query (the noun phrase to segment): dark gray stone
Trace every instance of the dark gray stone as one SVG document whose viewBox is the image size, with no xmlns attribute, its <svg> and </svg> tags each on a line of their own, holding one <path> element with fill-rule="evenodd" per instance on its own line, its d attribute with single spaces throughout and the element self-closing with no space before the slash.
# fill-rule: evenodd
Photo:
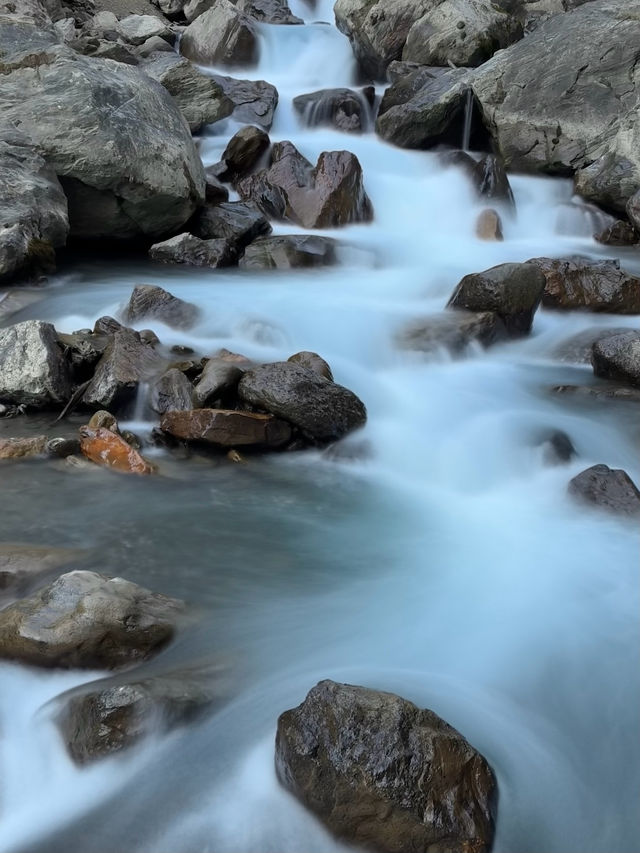
<svg viewBox="0 0 640 853">
<path fill-rule="evenodd" d="M 136 323 L 148 319 L 156 319 L 173 328 L 186 329 L 192 327 L 199 317 L 199 309 L 194 305 L 176 297 L 162 288 L 154 285 L 136 285 L 123 314 L 124 319 L 130 323 Z"/>
<path fill-rule="evenodd" d="M 246 247 L 244 254 L 239 263 L 240 267 L 246 269 L 279 269 L 310 268 L 334 265 L 337 261 L 336 250 L 338 243 L 331 238 L 308 235 L 277 235 L 258 238 Z"/>
<path fill-rule="evenodd" d="M 636 518 L 640 517 L 640 492 L 626 472 L 620 469 L 611 469 L 602 463 L 585 470 L 571 480 L 568 487 L 570 495 L 582 502 L 607 511 Z"/>
<path fill-rule="evenodd" d="M 603 378 L 621 381 L 636 387 L 640 387 L 640 331 L 629 330 L 624 332 L 601 338 L 593 344 L 591 360 L 593 365 L 595 375 Z"/>
</svg>

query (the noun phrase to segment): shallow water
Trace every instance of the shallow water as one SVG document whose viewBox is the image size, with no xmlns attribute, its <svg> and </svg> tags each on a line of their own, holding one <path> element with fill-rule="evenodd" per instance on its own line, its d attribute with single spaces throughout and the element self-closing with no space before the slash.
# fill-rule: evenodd
<svg viewBox="0 0 640 853">
<path fill-rule="evenodd" d="M 436 154 L 396 150 L 375 138 L 299 128 L 289 102 L 295 94 L 354 81 L 349 44 L 334 28 L 310 22 L 329 19 L 330 4 L 320 3 L 312 15 L 300 0 L 292 9 L 310 23 L 303 27 L 267 27 L 260 66 L 246 76 L 268 79 L 281 91 L 272 139 L 290 138 L 313 163 L 321 151 L 346 148 L 358 154 L 375 211 L 375 223 L 328 232 L 346 243 L 341 266 L 323 271 L 270 274 L 172 269 L 139 262 L 79 262 L 61 272 L 12 322 L 37 316 L 66 331 L 89 326 L 102 314 L 117 314 L 136 282 L 156 283 L 202 307 L 201 321 L 188 334 L 151 323 L 165 345 L 186 344 L 206 355 L 223 346 L 259 360 L 277 360 L 302 349 L 315 350 L 330 362 L 336 379 L 365 400 L 370 418 L 362 433 L 347 439 L 357 456 L 349 462 L 319 452 L 252 458 L 243 466 L 198 456 L 180 462 L 159 454 L 162 475 L 152 480 L 122 477 L 102 470 L 71 473 L 60 463 L 29 462 L 2 466 L 0 539 L 92 548 L 88 566 L 194 602 L 199 617 L 161 657 L 143 667 L 148 673 L 195 661 L 226 660 L 234 676 L 227 704 L 204 722 L 82 771 L 69 764 L 52 723 L 56 696 L 100 673 L 53 674 L 7 665 L 0 666 L 0 794 L 3 817 L 0 850 L 99 853 L 327 853 L 343 849 L 275 782 L 272 741 L 279 712 L 298 703 L 317 680 L 325 677 L 391 690 L 440 713 L 493 763 L 501 787 L 496 853 L 631 853 L 639 848 L 638 532 L 631 524 L 575 506 L 565 492 L 570 477 L 595 462 L 623 468 L 640 481 L 638 410 L 631 402 L 607 406 L 551 393 L 552 386 L 593 382 L 590 367 L 560 364 L 551 355 L 559 342 L 590 326 L 637 326 L 639 318 L 538 311 L 531 338 L 456 359 L 423 360 L 395 348 L 394 335 L 410 320 L 441 311 L 460 276 L 506 261 L 577 252 L 600 256 L 587 215 L 570 208 L 571 186 L 562 180 L 512 177 L 519 215 L 504 220 L 505 243 L 481 243 L 473 235 L 479 206 L 461 173 L 440 167 Z M 568 465 L 548 466 L 541 443 L 557 428 L 569 434 L 579 456 Z M 202 136 L 204 163 L 217 160 L 234 126 L 229 122 Z M 0 420 L 0 436 L 47 425 Z M 302 230 L 278 224 L 278 234 Z"/>
</svg>

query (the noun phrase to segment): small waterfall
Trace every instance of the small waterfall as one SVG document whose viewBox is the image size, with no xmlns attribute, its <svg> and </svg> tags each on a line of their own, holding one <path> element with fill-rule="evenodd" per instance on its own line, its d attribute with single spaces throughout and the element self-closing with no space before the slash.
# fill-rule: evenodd
<svg viewBox="0 0 640 853">
<path fill-rule="evenodd" d="M 466 95 L 465 109 L 463 130 L 462 143 L 462 150 L 468 151 L 470 147 L 473 109 L 473 93 L 470 87 Z"/>
</svg>

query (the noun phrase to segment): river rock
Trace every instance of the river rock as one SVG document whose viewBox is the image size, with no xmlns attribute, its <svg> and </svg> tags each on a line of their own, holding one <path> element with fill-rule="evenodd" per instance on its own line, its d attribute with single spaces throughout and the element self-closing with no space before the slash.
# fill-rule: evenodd
<svg viewBox="0 0 640 853">
<path fill-rule="evenodd" d="M 48 33 L 18 20 L 0 20 L 0 51 L 7 70 L 0 93 L 0 105 L 6 125 L 15 125 L 30 139 L 51 170 L 57 174 L 67 197 L 71 234 L 85 238 L 102 237 L 125 238 L 167 233 L 180 227 L 204 198 L 204 172 L 186 123 L 166 90 L 134 67 L 83 56 L 59 43 L 47 43 Z M 157 118 L 163 116 L 160 131 Z M 38 61 L 32 59 L 37 49 Z"/>
<path fill-rule="evenodd" d="M 27 139 L 17 132 L 4 131 L 0 140 L 0 192 L 3 201 L 2 224 L 0 231 L 0 280 L 6 280 L 20 273 L 29 275 L 47 273 L 55 269 L 55 248 L 64 245 L 69 229 L 66 198 L 55 173 L 29 144 Z"/>
<path fill-rule="evenodd" d="M 286 0 L 234 0 L 239 9 L 249 15 L 254 19 L 264 23 L 284 25 L 299 25 L 304 23 L 303 19 L 297 16 L 293 15 Z"/>
<path fill-rule="evenodd" d="M 144 660 L 160 651 L 172 638 L 184 606 L 180 601 L 155 593 L 121 578 L 112 578 L 89 571 L 73 571 L 62 575 L 50 585 L 0 611 L 0 657 L 43 667 L 116 668 Z"/>
<path fill-rule="evenodd" d="M 82 557 L 86 553 L 78 549 L 41 546 L 17 543 L 0 543 L 0 591 L 20 591 L 43 575 L 73 563 Z"/>
<path fill-rule="evenodd" d="M 207 361 L 194 389 L 193 393 L 194 407 L 199 408 L 211 407 L 217 401 L 234 393 L 244 371 L 238 365 L 218 357 L 214 357 Z"/>
<path fill-rule="evenodd" d="M 342 131 L 359 133 L 366 129 L 368 122 L 370 108 L 364 96 L 360 93 L 347 88 L 338 88 L 334 89 L 325 89 L 297 96 L 293 100 L 294 109 L 307 127 L 314 127 L 328 125 Z"/>
<path fill-rule="evenodd" d="M 473 343 L 486 347 L 507 337 L 505 326 L 499 316 L 493 311 L 478 312 L 463 310 L 449 311 L 413 322 L 399 333 L 396 339 L 400 347 L 404 349 L 421 352 L 428 355 L 434 355 L 446 350 L 453 354 L 461 354 Z"/>
<path fill-rule="evenodd" d="M 202 408 L 183 412 L 168 412 L 161 418 L 160 428 L 165 432 L 181 440 L 204 442 L 220 447 L 239 447 L 276 448 L 285 444 L 291 439 L 291 428 L 289 424 L 269 414 L 258 414 L 242 411 Z"/>
<path fill-rule="evenodd" d="M 353 392 L 318 375 L 315 371 L 294 363 L 277 362 L 259 366 L 246 371 L 239 383 L 238 392 L 240 398 L 250 404 L 287 420 L 299 428 L 305 436 L 321 442 L 336 440 L 364 424 L 366 420 L 366 410 L 364 404 Z"/>
<path fill-rule="evenodd" d="M 488 853 L 493 839 L 496 780 L 488 763 L 461 734 L 430 710 L 422 709 L 394 694 L 324 680 L 311 690 L 302 704 L 279 717 L 276 738 L 276 770 L 278 779 L 340 839 L 383 853 L 402 853 L 406 851 L 437 851 L 441 853 Z"/>
<path fill-rule="evenodd" d="M 287 358 L 288 363 L 298 364 L 311 371 L 328 380 L 333 381 L 333 375 L 330 365 L 320 356 L 317 353 L 309 351 L 301 351 Z"/>
<path fill-rule="evenodd" d="M 591 364 L 592 348 L 597 341 L 622 333 L 627 333 L 631 330 L 626 327 L 606 327 L 604 328 L 589 328 L 573 335 L 556 346 L 551 353 L 552 357 L 564 362 L 578 364 Z"/>
<path fill-rule="evenodd" d="M 591 311 L 625 314 L 633 314 L 640 313 L 640 279 L 620 269 L 619 261 L 611 260 L 597 261 L 576 257 L 558 259 L 542 258 L 531 259 L 528 263 L 536 265 L 544 274 L 546 281 L 543 303 L 548 308 L 571 310 L 585 308 Z"/>
<path fill-rule="evenodd" d="M 8 438 L 0 438 L 0 460 L 19 459 L 42 456 L 46 455 L 47 435 L 37 435 L 39 436 Z"/>
<path fill-rule="evenodd" d="M 70 696 L 57 718 L 57 722 L 71 757 L 78 764 L 84 764 L 134 746 L 150 735 L 165 732 L 198 719 L 222 699 L 222 689 L 209 678 L 187 671 L 157 675 L 126 683 L 106 684 L 100 688 Z"/>
<path fill-rule="evenodd" d="M 268 134 L 260 128 L 250 125 L 242 128 L 231 138 L 222 155 L 222 160 L 226 165 L 226 172 L 222 179 L 233 180 L 252 171 L 258 164 L 260 160 L 270 146 L 270 140 Z"/>
<path fill-rule="evenodd" d="M 158 17 L 151 15 L 144 15 L 132 14 L 118 21 L 116 28 L 118 35 L 127 43 L 138 46 L 142 44 L 152 37 L 159 37 L 168 42 L 173 42 L 174 36 L 170 28 Z"/>
<path fill-rule="evenodd" d="M 492 209 L 485 209 L 481 211 L 476 220 L 475 233 L 478 238 L 485 241 L 500 241 L 504 240 L 500 216 L 496 210 Z"/>
<path fill-rule="evenodd" d="M 269 234 L 272 230 L 268 221 L 261 211 L 254 205 L 243 202 L 227 202 L 214 205 L 207 205 L 203 206 L 191 224 L 194 233 L 200 237 L 207 240 L 215 239 L 227 241 L 236 248 L 242 248 L 260 236 Z"/>
<path fill-rule="evenodd" d="M 145 474 L 151 474 L 155 470 L 152 464 L 145 459 L 120 435 L 109 429 L 103 428 L 93 429 L 88 426 L 82 426 L 80 430 L 80 448 L 84 457 L 100 466 L 124 473 Z"/>
<path fill-rule="evenodd" d="M 611 469 L 602 463 L 585 470 L 571 480 L 568 488 L 569 494 L 580 501 L 614 513 L 636 517 L 640 517 L 640 492 L 626 472 L 620 469 Z"/>
<path fill-rule="evenodd" d="M 494 311 L 502 321 L 510 337 L 526 334 L 530 331 L 534 315 L 540 303 L 545 287 L 545 277 L 536 265 L 528 263 L 520 264 L 500 264 L 484 272 L 467 275 L 460 281 L 448 303 L 449 307 L 466 309 L 472 311 L 481 312 Z"/>
<path fill-rule="evenodd" d="M 190 266 L 216 268 L 228 266 L 234 262 L 236 255 L 233 245 L 227 239 L 202 239 L 189 233 L 183 233 L 162 242 L 152 245 L 149 250 L 149 256 L 152 260 L 164 263 L 185 264 Z"/>
<path fill-rule="evenodd" d="M 595 375 L 604 378 L 622 381 L 633 386 L 640 387 L 640 331 L 634 330 L 629 330 L 601 338 L 593 344 L 591 360 L 593 365 Z"/>
<path fill-rule="evenodd" d="M 214 0 L 211 7 L 192 22 L 183 34 L 180 43 L 180 52 L 189 59 L 198 64 L 232 67 L 237 66 L 250 66 L 258 60 L 258 44 L 255 26 L 251 18 L 244 14 L 229 0 Z"/>
<path fill-rule="evenodd" d="M 277 235 L 258 238 L 246 247 L 244 254 L 239 263 L 240 267 L 246 269 L 279 269 L 308 268 L 333 265 L 337 260 L 336 253 L 337 241 L 330 238 L 308 235 Z"/>
<path fill-rule="evenodd" d="M 274 114 L 278 103 L 278 92 L 273 85 L 263 80 L 253 81 L 212 74 L 211 78 L 221 87 L 226 97 L 230 99 L 234 106 L 233 117 L 236 121 L 251 124 L 259 125 L 268 131 L 272 126 Z"/>
<path fill-rule="evenodd" d="M 636 244 L 640 239 L 639 235 L 631 224 L 622 220 L 616 220 L 594 235 L 595 240 L 606 245 L 619 246 L 630 246 Z"/>
<path fill-rule="evenodd" d="M 636 0 L 594 0 L 568 13 L 554 16 L 521 41 L 496 55 L 478 70 L 472 80 L 474 93 L 481 106 L 485 120 L 509 169 L 516 171 L 570 175 L 577 171 L 576 188 L 581 195 L 617 210 L 623 210 L 627 200 L 640 184 L 639 125 L 637 109 L 638 91 L 634 70 L 637 60 L 636 44 L 640 36 L 640 2 Z"/>
<path fill-rule="evenodd" d="M 200 312 L 196 306 L 174 296 L 163 288 L 152 285 L 136 285 L 123 314 L 125 321 L 133 323 L 149 319 L 156 319 L 173 328 L 188 329 L 197 321 Z"/>
<path fill-rule="evenodd" d="M 205 170 L 205 181 L 206 179 L 205 194 L 206 202 L 213 205 L 228 201 L 229 197 L 229 191 L 210 167 Z"/>
<path fill-rule="evenodd" d="M 192 133 L 199 131 L 205 125 L 215 123 L 227 117 L 232 113 L 234 106 L 230 99 L 225 96 L 220 86 L 208 76 L 200 72 L 187 60 L 170 51 L 170 53 L 154 54 L 153 60 L 143 66 L 144 73 L 161 83 L 174 99 L 188 123 Z"/>
<path fill-rule="evenodd" d="M 175 368 L 171 368 L 162 375 L 151 387 L 150 406 L 156 413 L 163 414 L 168 411 L 189 410 L 193 408 L 193 386 L 183 372 Z"/>
<path fill-rule="evenodd" d="M 408 33 L 402 56 L 403 60 L 433 66 L 445 65 L 450 62 L 457 66 L 477 66 L 489 59 L 498 50 L 505 48 L 522 37 L 524 28 L 515 17 L 505 13 L 491 0 L 443 0 L 432 10 L 414 22 Z"/>
<path fill-rule="evenodd" d="M 372 205 L 364 189 L 362 169 L 356 156 L 346 151 L 321 152 L 315 169 L 290 142 L 281 142 L 272 146 L 272 158 L 270 167 L 239 182 L 237 188 L 243 198 L 252 199 L 266 214 L 288 219 L 306 228 L 329 228 L 356 222 L 369 222 L 373 217 Z"/>
<path fill-rule="evenodd" d="M 109 343 L 109 336 L 100 334 L 96 334 L 91 331 L 78 331 L 68 334 L 57 332 L 58 343 L 71 370 L 71 375 L 74 382 L 79 384 L 90 379 L 93 375 L 94 369 Z"/>
<path fill-rule="evenodd" d="M 55 330 L 53 325 L 36 320 L 29 320 L 0 330 L 0 401 L 38 407 L 45 407 L 66 402 L 71 394 L 69 369 L 58 344 Z"/>
<path fill-rule="evenodd" d="M 55 436 L 47 440 L 45 449 L 48 456 L 61 459 L 65 459 L 69 456 L 79 454 L 81 452 L 79 439 L 62 436 Z"/>
<path fill-rule="evenodd" d="M 84 403 L 91 408 L 114 411 L 130 403 L 136 396 L 140 382 L 148 381 L 162 369 L 162 360 L 151 345 L 145 343 L 138 332 L 124 328 L 115 333 L 98 364 L 94 375 L 82 398 Z"/>
</svg>

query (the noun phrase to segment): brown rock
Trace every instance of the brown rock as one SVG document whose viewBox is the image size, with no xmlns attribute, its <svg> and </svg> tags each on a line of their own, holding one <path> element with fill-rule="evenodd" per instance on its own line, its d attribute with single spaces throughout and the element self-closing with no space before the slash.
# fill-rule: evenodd
<svg viewBox="0 0 640 853">
<path fill-rule="evenodd" d="M 291 356 L 286 360 L 290 363 L 297 364 L 316 373 L 321 376 L 333 382 L 333 375 L 330 365 L 320 356 L 316 353 L 309 351 L 301 351 Z"/>
<path fill-rule="evenodd" d="M 177 412 L 168 412 L 162 417 L 160 426 L 162 430 L 178 438 L 189 441 L 201 441 L 221 447 L 251 446 L 262 447 L 278 447 L 288 442 L 291 437 L 291 428 L 289 424 L 271 415 L 257 414 L 240 411 L 216 409 L 196 409 L 191 411 Z"/>
<path fill-rule="evenodd" d="M 629 314 L 640 313 L 640 278 L 632 275 L 621 269 L 618 260 L 594 261 L 578 257 L 556 259 L 544 258 L 531 259 L 528 263 L 536 265 L 544 274 L 546 282 L 542 305 L 549 308 L 571 310 L 585 308 L 590 311 Z"/>
<path fill-rule="evenodd" d="M 612 224 L 607 226 L 600 232 L 594 235 L 594 239 L 599 242 L 607 245 L 618 246 L 626 246 L 635 245 L 640 238 L 638 234 L 630 223 L 620 220 L 615 220 Z"/>
<path fill-rule="evenodd" d="M 498 212 L 493 209 L 486 209 L 480 212 L 476 221 L 476 236 L 480 239 L 486 241 L 503 241 L 502 223 Z"/>
<path fill-rule="evenodd" d="M 147 461 L 119 435 L 106 428 L 92 429 L 86 426 L 80 428 L 81 440 L 81 450 L 84 456 L 98 465 L 126 473 L 149 474 L 154 472 L 154 467 Z"/>
<path fill-rule="evenodd" d="M 0 439 L 0 460 L 26 458 L 40 456 L 44 455 L 46 451 L 47 438 L 46 434 L 32 437 L 24 437 Z"/>
</svg>

